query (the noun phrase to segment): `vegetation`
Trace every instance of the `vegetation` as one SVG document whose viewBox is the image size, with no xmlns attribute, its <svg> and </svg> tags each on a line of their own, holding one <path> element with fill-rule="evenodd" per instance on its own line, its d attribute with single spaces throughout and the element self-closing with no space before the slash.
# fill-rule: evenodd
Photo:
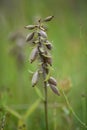
<svg viewBox="0 0 87 130">
<path fill-rule="evenodd" d="M 34 73 L 41 68 L 41 64 L 38 66 L 39 61 L 35 59 L 36 63 L 30 64 L 28 58 L 33 47 L 39 44 L 30 45 L 30 42 L 25 41 L 27 33 L 27 30 L 23 26 L 27 24 L 31 25 L 32 21 L 36 21 L 34 25 L 40 24 L 37 22 L 40 17 L 44 18 L 44 17 L 49 15 L 53 15 L 56 17 L 47 25 L 45 21 L 44 23 L 47 27 L 44 29 L 50 28 L 44 32 L 48 34 L 47 39 L 51 41 L 53 48 L 51 51 L 53 61 L 51 67 L 49 64 L 50 72 L 50 76 L 47 74 L 46 82 L 48 82 L 51 75 L 56 78 L 58 84 L 58 88 L 60 91 L 60 96 L 58 96 L 49 89 L 52 87 L 48 87 L 48 118 L 49 130 L 58 130 L 56 129 L 65 130 L 87 130 L 87 94 L 86 96 L 87 90 L 87 85 L 86 81 L 87 73 L 87 46 L 86 42 L 87 20 L 86 16 L 87 8 L 87 2 L 79 0 L 79 1 L 66 0 L 66 1 L 57 0 L 51 1 L 49 0 L 45 1 L 35 0 L 37 1 L 30 0 L 20 1 L 8 0 L 10 1 L 1 0 L 0 3 L 0 64 L 0 130 L 13 130 L 17 129 L 26 130 L 30 129 L 37 130 L 35 129 L 41 130 L 45 130 L 45 120 L 43 102 L 44 100 L 43 81 L 43 76 L 40 74 L 39 80 L 36 86 L 32 88 L 32 77 Z M 44 31 L 41 29 L 39 30 L 38 25 L 30 32 L 37 31 Z M 47 52 L 51 50 L 46 48 Z M 37 36 L 42 37 L 41 34 Z M 36 57 L 39 58 L 39 56 Z"/>
<path fill-rule="evenodd" d="M 44 98 L 45 114 L 46 130 L 48 130 L 48 110 L 47 106 L 48 106 L 47 96 L 47 92 L 48 84 L 52 90 L 55 94 L 59 95 L 59 92 L 56 86 L 57 86 L 57 81 L 52 77 L 50 75 L 51 71 L 50 73 L 51 67 L 49 66 L 52 66 L 52 58 L 49 52 L 52 48 L 52 44 L 48 41 L 46 32 L 47 28 L 45 27 L 43 23 L 46 22 L 48 22 L 52 20 L 54 16 L 50 16 L 46 17 L 46 18 L 42 20 L 43 19 L 39 19 L 37 25 L 31 25 L 25 26 L 25 28 L 30 30 L 34 30 L 33 32 L 28 34 L 26 38 L 26 41 L 31 43 L 30 44 L 33 46 L 33 49 L 30 56 L 30 63 L 33 63 L 37 58 L 38 60 L 38 68 L 33 75 L 32 80 L 32 87 L 36 86 L 39 80 L 40 80 L 41 74 L 43 78 L 43 83 L 45 96 Z M 42 84 L 41 85 L 42 87 Z"/>
</svg>

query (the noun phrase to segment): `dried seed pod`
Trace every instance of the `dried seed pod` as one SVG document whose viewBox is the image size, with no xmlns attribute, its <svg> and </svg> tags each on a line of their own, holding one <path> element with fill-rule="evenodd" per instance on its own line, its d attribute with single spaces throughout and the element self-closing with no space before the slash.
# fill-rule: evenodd
<svg viewBox="0 0 87 130">
<path fill-rule="evenodd" d="M 45 32 L 41 30 L 40 30 L 39 34 L 38 32 L 39 36 L 42 36 L 43 38 L 47 38 L 47 36 L 46 32 Z"/>
<path fill-rule="evenodd" d="M 51 21 L 54 17 L 55 16 L 49 16 L 45 18 L 44 21 L 47 22 Z"/>
<path fill-rule="evenodd" d="M 60 96 L 59 90 L 58 89 L 55 85 L 49 84 L 52 91 L 59 96 Z"/>
<path fill-rule="evenodd" d="M 32 79 L 32 87 L 34 87 L 37 83 L 39 78 L 39 74 L 38 71 L 36 71 L 33 76 Z"/>
<path fill-rule="evenodd" d="M 25 28 L 31 30 L 35 29 L 37 26 L 35 25 L 28 25 L 23 28 Z"/>
<path fill-rule="evenodd" d="M 45 51 L 43 47 L 39 47 L 39 50 L 42 55 L 43 53 L 44 55 Z"/>
<path fill-rule="evenodd" d="M 36 60 L 36 59 L 38 55 L 38 48 L 37 47 L 33 49 L 30 55 L 30 63 L 31 63 Z"/>
<path fill-rule="evenodd" d="M 34 36 L 34 32 L 31 33 L 27 35 L 26 40 L 27 42 L 32 40 Z"/>
<path fill-rule="evenodd" d="M 52 58 L 51 57 L 47 57 L 46 61 L 51 67 L 52 65 Z"/>
<path fill-rule="evenodd" d="M 50 50 L 52 49 L 52 44 L 48 41 L 45 43 L 47 48 Z"/>
<path fill-rule="evenodd" d="M 48 83 L 53 85 L 57 86 L 57 82 L 55 78 L 51 77 L 50 77 L 48 81 Z"/>
</svg>

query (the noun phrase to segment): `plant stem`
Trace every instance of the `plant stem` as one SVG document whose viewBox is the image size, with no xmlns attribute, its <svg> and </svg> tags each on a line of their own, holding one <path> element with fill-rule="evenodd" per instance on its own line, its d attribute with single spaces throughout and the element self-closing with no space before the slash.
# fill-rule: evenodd
<svg viewBox="0 0 87 130">
<path fill-rule="evenodd" d="M 86 99 L 85 94 L 82 98 L 82 111 L 83 121 L 86 125 Z M 86 130 L 85 126 L 83 129 L 84 130 Z"/>
<path fill-rule="evenodd" d="M 47 72 L 48 73 L 45 67 L 46 67 L 46 64 L 44 62 L 43 57 L 39 49 L 40 46 L 42 46 L 41 40 L 39 36 L 39 44 L 38 49 L 40 57 L 40 61 L 43 63 L 41 67 L 42 69 L 43 76 L 44 82 L 44 93 L 45 97 L 44 104 L 45 114 L 45 118 L 46 130 L 48 130 L 48 107 L 46 106 L 48 106 L 47 93 L 47 82 L 45 81 L 46 77 Z"/>
<path fill-rule="evenodd" d="M 44 94 L 45 98 L 44 103 L 45 117 L 46 130 L 48 130 L 48 105 L 47 92 L 47 82 L 45 81 L 46 77 L 46 73 L 45 64 L 43 64 L 42 67 L 43 73 L 44 85 Z"/>
<path fill-rule="evenodd" d="M 48 106 L 47 93 L 47 84 L 48 83 L 44 82 L 44 86 L 45 98 L 44 104 L 45 112 L 45 120 L 46 126 L 46 130 L 48 130 Z"/>
</svg>

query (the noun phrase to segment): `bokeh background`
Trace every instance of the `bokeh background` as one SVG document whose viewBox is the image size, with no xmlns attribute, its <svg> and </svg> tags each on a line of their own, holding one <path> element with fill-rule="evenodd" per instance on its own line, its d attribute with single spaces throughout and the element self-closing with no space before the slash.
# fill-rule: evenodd
<svg viewBox="0 0 87 130">
<path fill-rule="evenodd" d="M 86 96 L 87 90 L 87 1 L 85 0 L 0 0 L 0 108 L 7 106 L 11 109 L 7 111 L 11 114 L 9 115 L 4 122 L 4 130 L 12 130 L 18 129 L 18 125 L 20 125 L 19 120 L 14 111 L 17 111 L 21 116 L 36 102 L 39 97 L 36 92 L 34 88 L 31 87 L 31 82 L 32 72 L 34 72 L 37 67 L 35 63 L 32 66 L 29 62 L 29 56 L 31 49 L 28 43 L 25 43 L 25 36 L 30 32 L 24 29 L 24 26 L 30 24 L 34 23 L 37 18 L 40 17 L 44 18 L 50 15 L 54 15 L 55 17 L 52 22 L 48 23 L 48 36 L 49 40 L 53 43 L 53 48 L 52 52 L 53 58 L 53 69 L 52 73 L 58 82 L 58 88 L 62 88 L 66 95 L 73 110 L 82 122 L 87 123 L 87 94 Z M 64 95 L 60 91 L 60 97 L 56 96 L 48 87 L 48 94 L 49 126 L 49 130 L 87 130 L 76 118 L 73 114 L 66 102 Z M 35 110 L 32 110 L 30 116 L 26 119 L 27 129 L 40 130 L 45 130 L 44 114 L 44 110 L 43 103 L 40 103 Z M 5 116 L 7 112 L 3 110 L 0 110 L 0 124 L 2 125 L 3 116 Z M 43 91 L 42 85 L 43 84 L 39 83 L 38 87 Z M 19 44 L 22 43 L 22 45 Z"/>
</svg>

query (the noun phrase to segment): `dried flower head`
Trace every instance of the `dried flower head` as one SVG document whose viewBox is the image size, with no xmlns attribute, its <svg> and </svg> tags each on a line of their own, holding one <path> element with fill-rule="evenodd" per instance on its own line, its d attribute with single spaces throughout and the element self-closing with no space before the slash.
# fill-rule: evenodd
<svg viewBox="0 0 87 130">
<path fill-rule="evenodd" d="M 24 27 L 29 30 L 33 30 L 32 33 L 29 33 L 26 38 L 27 43 L 28 42 L 31 42 L 34 48 L 31 53 L 30 56 L 30 63 L 35 62 L 33 61 L 38 60 L 39 64 L 38 68 L 38 72 L 37 70 L 33 75 L 32 80 L 32 84 L 33 88 L 38 82 L 39 78 L 39 72 L 43 72 L 42 73 L 44 79 L 44 83 L 46 84 L 49 84 L 50 87 L 55 94 L 59 95 L 59 92 L 57 88 L 57 84 L 56 80 L 52 77 L 49 77 L 46 81 L 46 77 L 49 75 L 50 67 L 48 66 L 52 66 L 52 57 L 50 53 L 50 51 L 52 48 L 52 42 L 51 44 L 48 40 L 47 32 L 46 32 L 47 30 L 45 26 L 44 27 L 44 22 L 48 22 L 52 20 L 54 16 L 49 16 L 44 19 L 39 19 L 36 25 L 29 25 Z M 46 86 L 47 88 L 47 85 Z"/>
</svg>

